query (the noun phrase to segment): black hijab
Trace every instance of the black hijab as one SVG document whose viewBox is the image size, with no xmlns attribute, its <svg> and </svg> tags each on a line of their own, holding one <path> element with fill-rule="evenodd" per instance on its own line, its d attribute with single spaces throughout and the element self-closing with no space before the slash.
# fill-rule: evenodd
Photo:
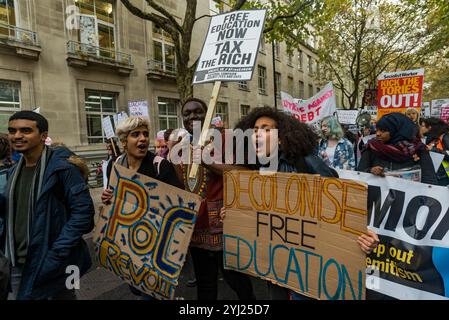
<svg viewBox="0 0 449 320">
<path fill-rule="evenodd" d="M 419 129 L 415 123 L 402 113 L 391 113 L 382 117 L 377 123 L 376 127 L 384 131 L 388 131 L 390 134 L 390 139 L 387 144 L 392 144 L 394 145 L 401 141 L 405 140 L 410 141 L 414 141 L 417 137 Z"/>
</svg>

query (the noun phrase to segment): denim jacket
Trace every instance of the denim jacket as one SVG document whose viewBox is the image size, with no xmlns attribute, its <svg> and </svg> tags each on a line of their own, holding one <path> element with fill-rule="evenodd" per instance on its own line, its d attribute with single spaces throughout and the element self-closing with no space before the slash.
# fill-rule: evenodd
<svg viewBox="0 0 449 320">
<path fill-rule="evenodd" d="M 326 162 L 326 164 L 336 169 L 355 170 L 355 157 L 354 150 L 353 146 L 349 140 L 345 138 L 341 138 L 338 142 L 336 146 L 335 151 L 333 162 L 331 164 L 328 158 L 324 159 L 322 153 L 326 151 L 328 144 L 328 140 L 323 139 L 320 144 L 318 155 L 321 158 Z"/>
</svg>

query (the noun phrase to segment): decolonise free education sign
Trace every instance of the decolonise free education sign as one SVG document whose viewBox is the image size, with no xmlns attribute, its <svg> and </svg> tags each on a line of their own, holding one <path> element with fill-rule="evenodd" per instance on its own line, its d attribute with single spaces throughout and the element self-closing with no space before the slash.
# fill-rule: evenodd
<svg viewBox="0 0 449 320">
<path fill-rule="evenodd" d="M 364 183 L 333 178 L 326 178 L 315 175 L 294 174 L 290 173 L 261 174 L 257 171 L 229 171 L 224 174 L 224 205 L 226 209 L 223 237 L 224 244 L 223 255 L 225 268 L 259 277 L 313 298 L 328 300 L 362 300 L 365 295 L 365 255 L 356 242 L 357 236 L 366 231 L 367 197 L 367 187 Z"/>
</svg>

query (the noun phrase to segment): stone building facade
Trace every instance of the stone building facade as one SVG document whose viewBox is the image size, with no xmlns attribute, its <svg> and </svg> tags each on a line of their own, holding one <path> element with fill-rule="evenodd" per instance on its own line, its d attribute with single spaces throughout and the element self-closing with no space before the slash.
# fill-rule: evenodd
<svg viewBox="0 0 449 320">
<path fill-rule="evenodd" d="M 148 101 L 152 137 L 161 129 L 182 127 L 179 100 L 175 78 L 176 71 L 173 48 L 169 38 L 151 23 L 137 18 L 127 11 L 119 0 L 0 0 L 0 132 L 6 132 L 8 117 L 17 110 L 32 110 L 36 108 L 50 121 L 50 138 L 63 142 L 80 155 L 92 160 L 104 158 L 106 154 L 102 129 L 101 118 L 122 111 L 128 111 L 128 102 L 142 100 Z M 315 81 L 317 69 L 317 57 L 310 42 L 295 50 L 292 56 L 288 55 L 284 43 L 274 44 L 262 42 L 255 71 L 252 80 L 245 83 L 228 83 L 221 88 L 216 111 L 230 128 L 254 107 L 275 105 L 274 78 L 280 89 L 300 98 L 307 98 L 319 91 L 320 87 Z M 200 53 L 208 24 L 208 17 L 197 21 L 191 55 L 193 61 Z M 185 8 L 185 1 L 159 0 L 161 4 L 181 21 Z M 198 0 L 198 17 L 207 14 L 215 14 L 216 9 L 212 0 Z M 212 88 L 212 84 L 194 86 L 194 95 L 208 102 Z M 143 8 L 147 3 L 143 0 L 134 0 L 133 3 Z M 273 71 L 273 59 L 275 65 L 276 76 Z M 273 45 L 275 49 L 275 60 L 273 57 Z M 277 104 L 281 107 L 279 98 Z"/>
</svg>

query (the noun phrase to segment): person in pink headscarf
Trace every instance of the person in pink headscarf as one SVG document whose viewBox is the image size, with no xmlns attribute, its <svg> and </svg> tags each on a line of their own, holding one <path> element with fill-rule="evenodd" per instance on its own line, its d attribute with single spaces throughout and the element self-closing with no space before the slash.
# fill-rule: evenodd
<svg viewBox="0 0 449 320">
<path fill-rule="evenodd" d="M 167 159 L 168 151 L 168 147 L 166 143 L 164 138 L 164 134 L 165 130 L 162 130 L 158 132 L 155 140 L 155 154 L 165 159 L 166 157 Z"/>
</svg>

